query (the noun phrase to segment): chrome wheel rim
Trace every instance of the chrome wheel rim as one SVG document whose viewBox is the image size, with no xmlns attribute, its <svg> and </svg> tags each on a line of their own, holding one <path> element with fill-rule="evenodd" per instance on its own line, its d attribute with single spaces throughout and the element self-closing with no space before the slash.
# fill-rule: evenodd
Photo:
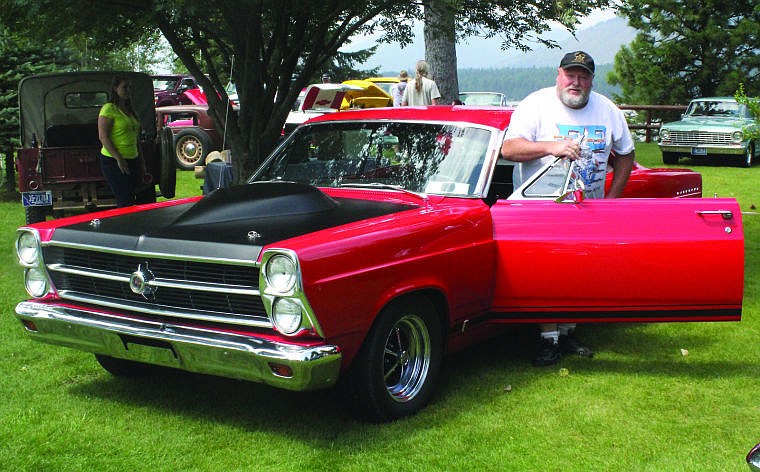
<svg viewBox="0 0 760 472">
<path fill-rule="evenodd" d="M 177 144 L 177 155 L 181 161 L 188 165 L 193 165 L 197 164 L 201 156 L 202 145 L 198 139 L 191 137 L 187 137 Z"/>
<path fill-rule="evenodd" d="M 403 317 L 392 327 L 385 342 L 383 358 L 383 372 L 386 389 L 390 397 L 395 401 L 401 403 L 408 402 L 415 398 L 424 385 L 430 366 L 431 345 L 429 332 L 425 323 L 421 318 L 415 315 L 408 315 Z"/>
</svg>

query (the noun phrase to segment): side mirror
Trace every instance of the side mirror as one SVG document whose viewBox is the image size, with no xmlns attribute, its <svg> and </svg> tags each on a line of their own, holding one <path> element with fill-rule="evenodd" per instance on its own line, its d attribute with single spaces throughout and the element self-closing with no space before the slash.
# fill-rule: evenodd
<svg viewBox="0 0 760 472">
<path fill-rule="evenodd" d="M 750 470 L 753 472 L 760 472 L 760 444 L 755 445 L 747 455 L 746 460 Z"/>
</svg>

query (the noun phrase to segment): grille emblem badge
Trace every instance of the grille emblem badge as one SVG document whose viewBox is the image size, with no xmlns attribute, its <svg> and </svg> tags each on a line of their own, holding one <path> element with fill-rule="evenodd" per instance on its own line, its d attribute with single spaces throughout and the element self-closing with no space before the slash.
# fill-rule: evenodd
<svg viewBox="0 0 760 472">
<path fill-rule="evenodd" d="M 153 273 L 148 269 L 147 262 L 143 268 L 143 264 L 138 265 L 137 270 L 130 275 L 129 284 L 131 291 L 136 294 L 141 295 L 146 299 L 153 300 L 155 292 L 155 287 L 151 286 L 150 283 L 154 278 Z"/>
</svg>

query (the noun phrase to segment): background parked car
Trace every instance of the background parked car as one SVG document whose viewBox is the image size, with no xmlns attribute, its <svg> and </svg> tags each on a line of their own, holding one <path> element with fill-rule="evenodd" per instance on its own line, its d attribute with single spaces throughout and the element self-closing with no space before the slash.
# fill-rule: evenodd
<svg viewBox="0 0 760 472">
<path fill-rule="evenodd" d="M 677 164 L 680 157 L 704 158 L 714 162 L 735 162 L 744 167 L 751 167 L 758 151 L 758 142 L 747 138 L 746 131 L 758 129 L 758 125 L 746 106 L 738 103 L 733 97 L 705 97 L 691 101 L 681 120 L 662 124 L 659 134 L 663 160 L 664 164 Z"/>
<path fill-rule="evenodd" d="M 507 98 L 504 94 L 496 92 L 460 92 L 459 96 L 459 100 L 463 102 L 464 105 L 473 106 L 507 106 L 508 102 Z"/>
<path fill-rule="evenodd" d="M 114 195 L 101 173 L 98 160 L 102 146 L 98 137 L 97 121 L 101 106 L 109 99 L 112 78 L 116 72 L 73 72 L 25 77 L 20 81 L 18 94 L 20 114 L 21 147 L 18 151 L 15 163 L 18 175 L 18 183 L 28 223 L 40 221 L 51 215 L 60 216 L 71 212 L 107 208 L 115 205 Z M 157 133 L 151 78 L 145 74 L 129 72 L 118 72 L 130 78 L 132 103 L 140 119 L 141 131 L 141 150 L 150 178 L 138 194 L 138 201 L 144 203 L 156 201 L 156 184 L 165 198 L 174 197 L 176 170 L 171 152 L 172 136 Z"/>
<path fill-rule="evenodd" d="M 151 76 L 153 82 L 154 96 L 154 102 L 156 107 L 164 106 L 190 104 L 193 103 L 184 94 L 185 91 L 199 88 L 197 81 L 191 75 L 175 74 L 168 74 L 164 75 L 155 75 Z"/>
<path fill-rule="evenodd" d="M 184 170 L 193 170 L 196 165 L 202 165 L 208 153 L 214 150 L 221 150 L 223 145 L 223 137 L 216 128 L 214 121 L 208 113 L 208 105 L 204 104 L 156 107 L 157 124 L 159 129 L 164 128 L 171 130 L 173 138 L 173 156 L 178 167 Z"/>
</svg>

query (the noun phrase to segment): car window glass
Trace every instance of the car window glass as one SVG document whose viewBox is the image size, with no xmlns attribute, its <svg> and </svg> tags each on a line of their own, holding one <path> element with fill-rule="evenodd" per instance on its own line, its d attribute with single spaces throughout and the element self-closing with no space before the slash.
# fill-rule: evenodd
<svg viewBox="0 0 760 472">
<path fill-rule="evenodd" d="M 108 96 L 107 92 L 104 91 L 100 92 L 71 92 L 66 94 L 64 100 L 66 108 L 87 108 L 100 107 L 108 101 Z"/>
<path fill-rule="evenodd" d="M 532 198 L 554 198 L 558 197 L 564 193 L 566 188 L 572 184 L 570 172 L 571 168 L 570 161 L 566 159 L 557 159 L 552 163 L 543 168 L 532 181 L 525 186 L 521 193 L 523 197 Z"/>
<path fill-rule="evenodd" d="M 333 186 L 355 184 L 378 184 L 398 186 L 411 191 L 437 194 L 475 196 L 492 132 L 485 129 L 442 124 L 411 123 L 360 122 L 356 123 L 322 123 L 299 127 L 285 144 L 278 149 L 252 180 L 287 180 L 321 186 Z"/>
</svg>

